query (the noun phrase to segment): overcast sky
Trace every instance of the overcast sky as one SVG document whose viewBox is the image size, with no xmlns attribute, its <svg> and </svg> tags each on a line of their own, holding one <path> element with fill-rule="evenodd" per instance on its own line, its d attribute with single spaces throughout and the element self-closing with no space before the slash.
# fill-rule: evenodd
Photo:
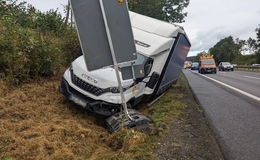
<svg viewBox="0 0 260 160">
<path fill-rule="evenodd" d="M 260 23 L 260 0 L 190 0 L 190 4 L 187 9 L 188 15 L 185 23 L 181 24 L 185 29 L 192 43 L 192 50 L 189 55 L 196 55 L 199 51 L 207 50 L 213 46 L 221 39 L 230 35 L 236 38 L 245 39 L 251 37 L 255 38 L 255 29 Z M 37 8 L 43 11 L 46 11 L 50 9 L 54 9 L 58 8 L 63 12 L 63 7 L 67 2 L 67 0 L 24 0 L 27 2 L 33 4 Z"/>
</svg>

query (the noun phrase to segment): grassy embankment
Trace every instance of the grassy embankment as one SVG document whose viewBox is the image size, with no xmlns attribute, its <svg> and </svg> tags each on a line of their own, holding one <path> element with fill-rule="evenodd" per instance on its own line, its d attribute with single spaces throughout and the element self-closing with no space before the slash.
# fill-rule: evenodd
<svg viewBox="0 0 260 160">
<path fill-rule="evenodd" d="M 253 72 L 260 72 L 260 69 L 256 70 L 257 69 L 235 69 L 235 71 L 240 71 Z"/>
<path fill-rule="evenodd" d="M 123 129 L 116 133 L 112 134 L 108 133 L 103 127 L 103 122 L 102 118 L 89 113 L 69 102 L 58 92 L 59 81 L 59 76 L 48 79 L 41 78 L 35 82 L 16 86 L 10 85 L 3 81 L 0 81 L 0 158 L 6 160 L 11 158 L 20 160 L 41 159 L 107 159 L 117 159 L 124 160 L 138 159 L 142 160 L 154 158 L 153 152 L 155 149 L 159 138 L 167 132 L 167 129 L 174 120 L 181 115 L 182 111 L 187 105 L 181 101 L 184 97 L 189 87 L 184 75 L 181 75 L 179 82 L 167 91 L 167 93 L 157 102 L 149 108 L 143 104 L 140 110 L 154 121 L 152 130 L 148 133 L 141 133 L 133 130 Z"/>
</svg>

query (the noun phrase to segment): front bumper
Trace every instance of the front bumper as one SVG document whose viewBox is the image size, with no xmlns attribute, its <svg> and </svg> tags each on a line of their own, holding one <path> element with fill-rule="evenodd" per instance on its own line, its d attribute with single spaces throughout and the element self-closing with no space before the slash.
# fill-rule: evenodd
<svg viewBox="0 0 260 160">
<path fill-rule="evenodd" d="M 192 67 L 191 70 L 198 70 L 200 68 L 196 67 Z"/>
<path fill-rule="evenodd" d="M 224 71 L 229 71 L 234 69 L 230 67 L 229 67 L 223 68 Z"/>
<path fill-rule="evenodd" d="M 203 68 L 200 70 L 204 73 L 216 73 L 216 68 Z"/>
<path fill-rule="evenodd" d="M 121 107 L 122 106 L 118 104 L 114 104 L 98 100 L 95 100 L 82 94 L 76 90 L 69 86 L 68 82 L 63 78 L 62 79 L 60 87 L 60 92 L 70 100 L 84 108 L 90 111 L 100 115 L 106 116 L 110 116 L 120 111 Z"/>
</svg>

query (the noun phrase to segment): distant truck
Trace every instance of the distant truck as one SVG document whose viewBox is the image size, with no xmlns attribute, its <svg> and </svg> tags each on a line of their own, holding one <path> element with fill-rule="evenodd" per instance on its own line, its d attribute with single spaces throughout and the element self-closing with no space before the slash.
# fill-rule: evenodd
<svg viewBox="0 0 260 160">
<path fill-rule="evenodd" d="M 207 73 L 211 73 L 215 74 L 217 73 L 217 69 L 215 61 L 212 55 L 208 54 L 204 54 L 206 55 L 202 55 L 199 60 L 199 67 L 198 72 L 202 74 Z"/>
<path fill-rule="evenodd" d="M 184 66 L 185 69 L 191 69 L 192 65 L 192 61 L 185 61 Z"/>
</svg>

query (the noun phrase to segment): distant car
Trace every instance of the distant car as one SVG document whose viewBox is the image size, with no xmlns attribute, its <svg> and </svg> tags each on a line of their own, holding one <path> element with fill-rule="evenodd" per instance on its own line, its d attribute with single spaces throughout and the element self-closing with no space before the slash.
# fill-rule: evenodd
<svg viewBox="0 0 260 160">
<path fill-rule="evenodd" d="M 234 69 L 233 65 L 230 64 L 232 63 L 226 62 L 222 62 L 220 63 L 218 69 L 219 67 L 219 71 L 234 71 Z"/>
<path fill-rule="evenodd" d="M 199 68 L 199 63 L 197 62 L 193 62 L 192 65 L 191 70 L 198 70 Z"/>
<path fill-rule="evenodd" d="M 260 66 L 260 64 L 252 64 L 252 66 Z"/>
</svg>

